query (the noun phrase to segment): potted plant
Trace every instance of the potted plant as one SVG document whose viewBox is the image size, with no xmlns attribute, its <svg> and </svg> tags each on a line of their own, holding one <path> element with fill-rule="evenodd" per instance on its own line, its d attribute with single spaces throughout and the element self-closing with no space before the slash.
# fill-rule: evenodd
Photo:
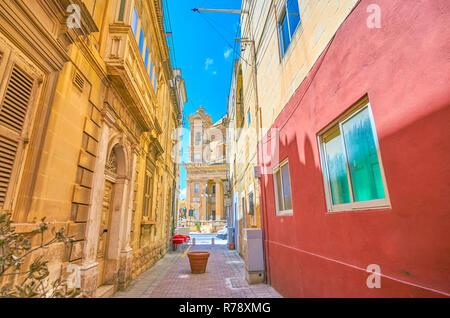
<svg viewBox="0 0 450 318">
<path fill-rule="evenodd" d="M 208 260 L 210 253 L 206 251 L 192 251 L 187 254 L 189 259 L 191 271 L 194 274 L 198 274 L 205 273 Z"/>
<path fill-rule="evenodd" d="M 201 225 L 200 222 L 196 222 L 195 225 L 198 232 L 200 232 Z"/>
</svg>

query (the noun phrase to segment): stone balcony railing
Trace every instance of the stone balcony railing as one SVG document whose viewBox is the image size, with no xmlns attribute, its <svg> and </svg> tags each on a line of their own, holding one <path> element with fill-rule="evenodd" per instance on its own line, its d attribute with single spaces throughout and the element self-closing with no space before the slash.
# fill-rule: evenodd
<svg viewBox="0 0 450 318">
<path fill-rule="evenodd" d="M 126 102 L 129 107 L 131 112 L 147 132 L 155 129 L 160 133 L 161 129 L 156 117 L 156 109 L 157 99 L 151 82 L 137 43 L 133 33 L 129 26 L 121 24 L 110 24 L 108 42 L 105 57 L 108 75 L 118 91 L 124 96 Z"/>
</svg>

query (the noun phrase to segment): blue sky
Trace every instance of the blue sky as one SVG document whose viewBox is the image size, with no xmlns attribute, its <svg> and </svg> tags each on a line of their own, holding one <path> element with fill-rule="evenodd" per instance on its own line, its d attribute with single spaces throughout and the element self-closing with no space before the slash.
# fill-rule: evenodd
<svg viewBox="0 0 450 318">
<path fill-rule="evenodd" d="M 186 117 L 195 112 L 195 109 L 201 105 L 215 122 L 225 115 L 227 110 L 227 98 L 230 86 L 233 59 L 237 56 L 229 44 L 233 46 L 239 21 L 239 14 L 231 13 L 207 12 L 192 12 L 191 8 L 240 9 L 241 0 L 166 0 L 169 12 L 176 59 L 176 67 L 181 68 L 182 75 L 185 80 L 188 101 L 184 107 L 184 122 L 188 123 Z M 187 159 L 187 147 L 189 140 L 189 136 L 185 134 L 182 141 L 182 158 Z M 186 170 L 181 166 L 180 190 L 186 188 Z"/>
</svg>

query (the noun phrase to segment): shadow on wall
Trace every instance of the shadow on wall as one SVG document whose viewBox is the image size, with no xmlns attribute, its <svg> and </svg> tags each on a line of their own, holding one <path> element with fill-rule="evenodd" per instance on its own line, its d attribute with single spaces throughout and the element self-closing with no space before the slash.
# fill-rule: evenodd
<svg viewBox="0 0 450 318">
<path fill-rule="evenodd" d="M 449 258 L 448 252 L 448 229 L 444 225 L 448 217 L 450 178 L 450 140 L 441 130 L 448 125 L 450 117 L 450 105 L 448 104 L 380 140 L 380 149 L 392 206 L 391 210 L 364 211 L 327 214 L 322 173 L 317 165 L 318 151 L 307 135 L 303 139 L 303 144 L 299 144 L 295 130 L 290 133 L 295 135 L 291 140 L 282 135 L 280 154 L 282 158 L 289 157 L 294 216 L 276 216 L 272 176 L 268 176 L 268 182 L 264 189 L 268 217 L 266 238 L 270 259 L 268 270 L 272 286 L 285 297 L 438 297 L 449 292 L 447 282 Z M 381 289 L 369 289 L 365 284 L 367 277 L 365 266 L 373 263 L 379 264 L 384 275 Z"/>
</svg>

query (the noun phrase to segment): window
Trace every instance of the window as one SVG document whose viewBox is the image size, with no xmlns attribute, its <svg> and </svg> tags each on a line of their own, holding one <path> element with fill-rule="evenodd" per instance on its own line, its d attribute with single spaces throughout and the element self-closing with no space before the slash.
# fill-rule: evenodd
<svg viewBox="0 0 450 318">
<path fill-rule="evenodd" d="M 201 134 L 200 133 L 196 133 L 195 140 L 196 141 L 201 141 Z"/>
<path fill-rule="evenodd" d="M 212 187 L 212 193 L 215 194 L 216 192 L 216 187 L 214 184 Z"/>
<path fill-rule="evenodd" d="M 139 38 L 139 52 L 140 50 L 142 57 L 144 54 L 144 50 L 143 52 L 144 44 L 144 36 L 142 28 L 141 27 Z"/>
<path fill-rule="evenodd" d="M 153 88 L 156 94 L 156 80 L 157 82 L 156 70 L 155 70 L 153 78 Z"/>
<path fill-rule="evenodd" d="M 125 4 L 125 0 L 121 0 L 120 2 L 119 13 L 118 17 L 118 21 L 123 21 L 124 11 Z"/>
<path fill-rule="evenodd" d="M 274 186 L 276 209 L 277 215 L 281 215 L 292 214 L 292 203 L 291 190 L 290 179 L 289 164 L 287 160 L 284 160 L 274 171 Z"/>
<path fill-rule="evenodd" d="M 213 204 L 214 203 L 216 202 L 216 198 L 214 196 L 212 199 Z"/>
<path fill-rule="evenodd" d="M 194 197 L 193 200 L 195 202 L 199 202 L 200 200 L 200 198 L 198 197 Z"/>
<path fill-rule="evenodd" d="M 149 78 L 151 82 L 153 75 L 153 63 L 151 59 L 150 58 L 150 63 L 149 74 Z"/>
<path fill-rule="evenodd" d="M 254 196 L 253 191 L 251 192 L 249 192 L 249 215 L 254 215 Z"/>
<path fill-rule="evenodd" d="M 319 135 L 319 139 L 321 154 L 322 167 L 327 198 L 328 210 L 333 211 L 355 210 L 373 208 L 385 208 L 390 206 L 386 191 L 386 185 L 383 172 L 376 133 L 369 102 L 367 97 L 361 101 L 323 133 Z"/>
<path fill-rule="evenodd" d="M 251 114 L 249 110 L 248 112 L 248 123 L 249 127 L 251 123 Z"/>
<path fill-rule="evenodd" d="M 147 44 L 145 47 L 145 60 L 144 58 L 145 67 L 148 69 L 149 52 Z"/>
<path fill-rule="evenodd" d="M 148 217 L 150 215 L 151 205 L 152 180 L 152 176 L 151 172 L 147 170 L 145 175 L 144 188 L 144 196 L 143 211 L 143 215 L 144 217 Z"/>
<path fill-rule="evenodd" d="M 133 33 L 135 36 L 136 38 L 137 34 L 138 20 L 138 17 L 137 12 L 135 6 L 133 9 L 132 21 L 131 25 Z"/>
<path fill-rule="evenodd" d="M 298 26 L 301 22 L 298 4 L 298 0 L 287 0 L 282 16 L 279 23 L 280 45 L 281 52 L 282 58 L 289 45 Z"/>
<path fill-rule="evenodd" d="M 199 193 L 199 184 L 195 184 L 195 191 L 193 192 L 198 193 Z"/>
<path fill-rule="evenodd" d="M 13 198 L 18 188 L 19 177 L 22 164 L 26 157 L 25 141 L 29 136 L 27 131 L 31 121 L 30 114 L 36 97 L 35 77 L 26 73 L 22 57 L 13 50 L 4 47 L 0 47 L 0 77 L 5 83 L 2 88 L 0 99 L 0 210 L 12 210 L 13 204 Z M 5 53 L 1 51 L 3 49 L 7 50 Z"/>
</svg>

